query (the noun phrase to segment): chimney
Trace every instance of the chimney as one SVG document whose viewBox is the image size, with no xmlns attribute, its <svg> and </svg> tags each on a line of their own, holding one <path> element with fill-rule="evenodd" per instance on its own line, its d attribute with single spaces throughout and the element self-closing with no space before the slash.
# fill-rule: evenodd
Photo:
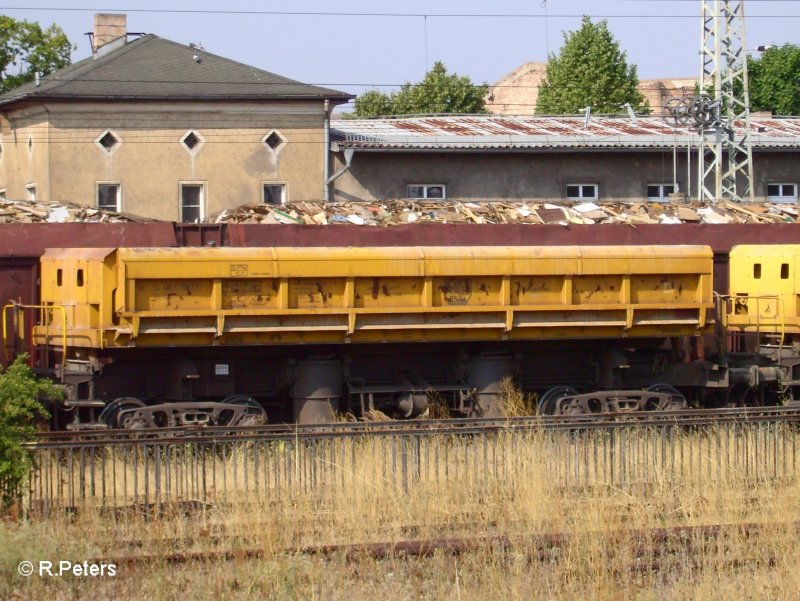
<svg viewBox="0 0 800 601">
<path fill-rule="evenodd" d="M 127 14 L 96 13 L 94 17 L 93 40 L 93 49 L 94 59 L 124 45 L 127 40 Z"/>
</svg>

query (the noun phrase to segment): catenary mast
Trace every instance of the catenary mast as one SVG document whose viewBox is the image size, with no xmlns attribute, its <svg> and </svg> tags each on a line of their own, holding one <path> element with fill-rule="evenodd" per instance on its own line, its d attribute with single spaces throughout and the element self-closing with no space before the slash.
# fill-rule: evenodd
<svg viewBox="0 0 800 601">
<path fill-rule="evenodd" d="M 753 166 L 750 139 L 750 114 L 744 15 L 744 1 L 718 0 L 702 0 L 701 74 L 700 87 L 703 100 L 695 105 L 702 114 L 696 116 L 707 125 L 699 127 L 701 136 L 699 186 L 702 200 L 753 201 Z"/>
</svg>

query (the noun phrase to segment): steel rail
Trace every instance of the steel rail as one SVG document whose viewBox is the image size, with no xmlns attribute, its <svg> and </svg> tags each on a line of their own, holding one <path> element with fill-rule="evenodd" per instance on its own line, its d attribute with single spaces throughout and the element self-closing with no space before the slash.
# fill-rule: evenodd
<svg viewBox="0 0 800 601">
<path fill-rule="evenodd" d="M 311 545 L 287 548 L 277 552 L 293 555 L 341 556 L 348 562 L 363 558 L 385 559 L 397 556 L 429 557 L 442 552 L 453 555 L 460 555 L 488 546 L 507 549 L 529 546 L 535 551 L 534 556 L 541 560 L 553 559 L 552 549 L 564 547 L 586 536 L 604 536 L 611 540 L 627 540 L 633 542 L 635 555 L 654 554 L 658 556 L 672 544 L 691 548 L 696 541 L 706 542 L 731 534 L 750 538 L 774 527 L 800 534 L 800 522 L 735 523 L 611 530 L 613 531 L 557 532 L 513 536 L 498 534 L 431 538 L 427 539 L 405 539 L 396 541 Z M 200 561 L 238 560 L 260 558 L 265 554 L 263 546 L 192 551 L 172 551 L 160 553 L 146 553 L 97 558 L 89 562 L 128 566 L 159 563 L 178 564 Z M 237 542 L 244 540 L 237 537 L 215 539 Z M 145 547 L 143 542 L 131 546 Z"/>
<path fill-rule="evenodd" d="M 105 437 L 98 435 L 87 439 L 82 437 L 54 437 L 42 436 L 26 445 L 32 449 L 84 448 L 106 446 L 148 446 L 170 444 L 205 444 L 210 445 L 224 443 L 298 441 L 380 436 L 459 435 L 474 435 L 503 432 L 568 431 L 595 430 L 617 430 L 621 428 L 705 427 L 735 423 L 800 423 L 800 410 L 786 410 L 722 412 L 712 411 L 704 414 L 680 415 L 676 412 L 666 412 L 662 415 L 629 419 L 633 414 L 620 414 L 611 419 L 548 419 L 539 417 L 500 419 L 474 419 L 421 422 L 400 421 L 396 422 L 328 424 L 323 426 L 290 426 L 275 428 L 248 427 L 238 428 L 170 429 L 150 431 L 108 431 Z"/>
<path fill-rule="evenodd" d="M 599 414 L 554 415 L 538 415 L 515 417 L 428 419 L 349 422 L 336 422 L 321 424 L 294 424 L 288 423 L 247 426 L 190 426 L 161 428 L 150 430 L 112 429 L 91 430 L 75 432 L 67 431 L 37 433 L 37 440 L 69 440 L 117 437 L 135 439 L 153 432 L 165 434 L 178 433 L 184 434 L 197 432 L 210 433 L 242 433 L 257 432 L 265 434 L 278 433 L 300 433 L 310 431 L 330 431 L 345 430 L 351 433 L 363 430 L 426 429 L 469 427 L 484 424 L 515 424 L 533 422 L 546 425 L 564 423 L 573 424 L 613 421 L 623 418 L 627 421 L 672 420 L 679 418 L 729 416 L 743 417 L 766 415 L 800 414 L 800 404 L 785 406 L 722 408 L 718 409 L 696 409 L 661 411 L 620 412 Z"/>
</svg>

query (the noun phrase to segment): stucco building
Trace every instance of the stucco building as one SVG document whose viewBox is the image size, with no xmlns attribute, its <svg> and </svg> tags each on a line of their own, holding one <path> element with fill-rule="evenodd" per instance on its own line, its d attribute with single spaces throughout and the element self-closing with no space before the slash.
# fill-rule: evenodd
<svg viewBox="0 0 800 601">
<path fill-rule="evenodd" d="M 68 201 L 160 219 L 192 222 L 229 207 L 250 203 L 323 198 L 329 157 L 326 135 L 331 108 L 352 98 L 339 91 L 308 85 L 211 54 L 198 46 L 180 44 L 152 35 L 129 36 L 124 15 L 96 15 L 93 38 L 94 56 L 0 96 L 0 195 L 10 199 Z"/>
<path fill-rule="evenodd" d="M 499 80 L 489 88 L 486 100 L 486 108 L 491 113 L 501 115 L 535 115 L 540 83 L 546 78 L 547 62 L 527 62 Z M 640 80 L 637 89 L 645 98 L 650 106 L 650 115 L 660 115 L 665 113 L 664 106 L 672 98 L 689 96 L 693 95 L 698 78 L 662 78 L 660 79 Z"/>
</svg>

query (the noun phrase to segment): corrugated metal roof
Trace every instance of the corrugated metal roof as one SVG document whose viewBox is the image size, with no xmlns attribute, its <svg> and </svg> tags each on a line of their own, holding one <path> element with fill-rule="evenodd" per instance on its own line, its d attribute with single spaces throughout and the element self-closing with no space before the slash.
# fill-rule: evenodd
<svg viewBox="0 0 800 601">
<path fill-rule="evenodd" d="M 332 99 L 337 104 L 352 98 L 348 93 L 306 84 L 200 50 L 152 35 L 146 35 L 100 56 L 88 58 L 42 78 L 39 85 L 32 81 L 0 96 L 0 105 L 9 105 L 28 100 L 161 100 L 165 99 L 204 100 Z M 194 60 L 194 55 L 198 55 L 199 61 Z"/>
<path fill-rule="evenodd" d="M 449 116 L 366 119 L 341 119 L 333 121 L 332 140 L 338 147 L 380 151 L 385 150 L 498 150 L 608 148 L 658 149 L 691 144 L 698 145 L 699 134 L 684 127 L 674 127 L 662 118 L 640 117 L 634 122 L 626 117 L 591 117 L 585 128 L 585 117 L 514 117 L 494 115 L 464 116 Z M 751 141 L 754 148 L 800 148 L 800 118 L 779 118 L 751 116 Z"/>
</svg>

